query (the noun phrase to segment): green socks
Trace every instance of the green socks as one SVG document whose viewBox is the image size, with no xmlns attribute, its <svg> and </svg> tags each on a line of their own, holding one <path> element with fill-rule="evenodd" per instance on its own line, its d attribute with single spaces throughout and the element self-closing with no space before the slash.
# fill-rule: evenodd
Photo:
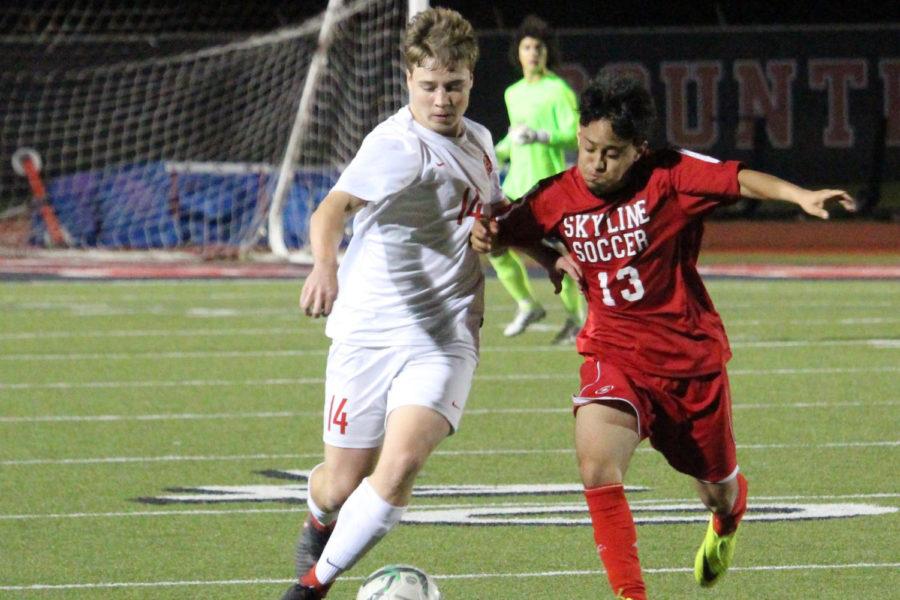
<svg viewBox="0 0 900 600">
<path fill-rule="evenodd" d="M 497 274 L 499 280 L 510 295 L 519 305 L 526 304 L 538 305 L 531 287 L 526 269 L 518 255 L 508 250 L 501 255 L 489 257 L 489 261 Z"/>
</svg>

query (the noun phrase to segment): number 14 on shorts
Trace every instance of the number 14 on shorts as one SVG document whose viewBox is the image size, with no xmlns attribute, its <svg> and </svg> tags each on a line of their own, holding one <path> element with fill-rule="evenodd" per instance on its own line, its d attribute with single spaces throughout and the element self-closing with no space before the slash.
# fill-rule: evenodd
<svg viewBox="0 0 900 600">
<path fill-rule="evenodd" d="M 327 426 L 328 432 L 332 431 L 332 425 L 340 427 L 340 434 L 345 435 L 347 426 L 348 426 L 347 413 L 345 409 L 347 402 L 347 398 L 340 399 L 335 409 L 335 402 L 336 398 L 333 394 L 329 403 L 329 408 Z"/>
</svg>

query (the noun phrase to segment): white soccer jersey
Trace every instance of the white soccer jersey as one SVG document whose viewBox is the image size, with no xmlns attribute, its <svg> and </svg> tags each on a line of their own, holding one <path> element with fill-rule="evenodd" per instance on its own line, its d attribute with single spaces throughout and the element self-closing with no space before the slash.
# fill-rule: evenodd
<svg viewBox="0 0 900 600">
<path fill-rule="evenodd" d="M 461 137 L 451 139 L 415 123 L 408 105 L 377 126 L 365 139 L 359 151 L 333 187 L 367 202 L 353 219 L 353 234 L 338 271 L 339 293 L 326 327 L 326 334 L 333 339 L 359 346 L 380 347 L 398 345 L 443 345 L 461 341 L 477 348 L 478 330 L 483 314 L 483 278 L 478 255 L 467 245 L 474 213 L 502 199 L 491 136 L 486 128 L 465 118 Z"/>
</svg>

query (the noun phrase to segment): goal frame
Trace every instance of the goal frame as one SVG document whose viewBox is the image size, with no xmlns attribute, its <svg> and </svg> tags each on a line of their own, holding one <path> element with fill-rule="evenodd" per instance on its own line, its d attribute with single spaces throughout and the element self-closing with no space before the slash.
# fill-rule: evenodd
<svg viewBox="0 0 900 600">
<path fill-rule="evenodd" d="M 308 249 L 292 254 L 288 249 L 284 239 L 283 210 L 293 182 L 297 155 L 305 140 L 305 135 L 312 116 L 313 100 L 321 74 L 327 63 L 327 57 L 331 44 L 338 11 L 344 6 L 344 0 L 329 0 L 325 12 L 316 50 L 309 68 L 288 142 L 280 168 L 276 186 L 268 211 L 266 229 L 259 234 L 267 234 L 269 250 L 278 258 L 307 262 L 311 257 Z M 407 19 L 429 7 L 429 0 L 407 0 Z M 250 249 L 257 240 L 250 240 L 242 246 L 242 255 Z M 309 216 L 315 207 L 309 206 Z"/>
</svg>

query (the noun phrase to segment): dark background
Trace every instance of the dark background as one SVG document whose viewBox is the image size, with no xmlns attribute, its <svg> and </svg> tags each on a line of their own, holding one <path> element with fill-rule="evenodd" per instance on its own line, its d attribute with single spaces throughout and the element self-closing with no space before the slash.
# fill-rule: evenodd
<svg viewBox="0 0 900 600">
<path fill-rule="evenodd" d="M 526 2 L 484 2 L 477 0 L 462 0 L 450 1 L 432 0 L 432 6 L 445 6 L 458 10 L 478 28 L 514 28 L 525 14 L 534 12 L 556 27 L 575 28 L 636 27 L 656 27 L 682 25 L 723 25 L 873 23 L 897 22 L 900 17 L 900 3 L 895 1 L 873 2 L 783 2 L 743 1 L 721 2 L 704 1 L 696 2 L 656 2 L 640 0 L 614 2 L 541 0 Z"/>
<path fill-rule="evenodd" d="M 805 182 L 866 181 L 871 171 L 883 96 L 877 70 L 878 60 L 900 58 L 900 1 L 859 2 L 651 2 L 640 0 L 625 2 L 538 0 L 527 2 L 468 0 L 432 0 L 431 5 L 458 9 L 478 29 L 482 55 L 476 70 L 477 90 L 467 115 L 488 126 L 497 139 L 505 133 L 508 125 L 502 105 L 503 90 L 521 75 L 505 61 L 511 33 L 527 13 L 539 14 L 561 34 L 563 65 L 578 66 L 590 77 L 607 61 L 643 60 L 655 74 L 651 89 L 661 107 L 666 92 L 658 81 L 658 66 L 661 60 L 721 60 L 724 67 L 719 118 L 723 131 L 733 131 L 737 115 L 734 83 L 729 68 L 736 58 L 768 59 L 794 57 L 799 61 L 796 96 L 798 121 L 795 146 L 786 150 L 768 149 L 764 152 L 735 151 L 725 138 L 714 147 L 698 149 L 714 155 L 745 160 L 762 169 Z M 298 23 L 322 13 L 328 0 L 6 0 L 0 0 L 0 35 L 5 36 L 0 53 L 0 78 L 15 79 L 16 73 L 35 73 L 193 50 Z M 812 57 L 863 57 L 869 65 L 869 87 L 850 92 L 852 120 L 857 136 L 854 149 L 820 149 L 821 131 L 827 118 L 824 92 L 807 90 L 805 66 L 808 53 Z M 25 181 L 6 173 L 8 181 L 0 181 L 0 200 L 28 196 Z M 887 150 L 886 175 L 896 173 L 900 151 L 894 146 Z M 22 87 L 16 80 L 8 86 L 15 101 L 24 101 Z M 0 114 L 16 114 L 12 101 L 0 103 Z M 11 148 L 21 144 L 10 140 Z"/>
<path fill-rule="evenodd" d="M 558 0 L 504 1 L 471 0 L 432 0 L 431 5 L 457 9 L 480 30 L 514 28 L 525 14 L 536 13 L 557 28 L 653 27 L 701 25 L 833 24 L 900 22 L 900 3 L 895 0 L 846 2 L 780 2 L 752 0 L 724 2 L 703 1 L 685 2 L 655 2 L 636 0 L 615 2 L 591 0 L 565 1 Z M 323 11 L 328 0 L 127 0 L 81 0 L 77 3 L 72 0 L 0 0 L 0 33 L 45 31 L 52 14 L 70 11 L 73 5 L 105 7 L 111 28 L 126 31 L 134 24 L 124 15 L 143 5 L 151 8 L 159 32 L 186 31 L 245 31 L 266 30 L 297 22 Z M 140 27 L 146 32 L 149 23 L 145 20 Z"/>
</svg>

